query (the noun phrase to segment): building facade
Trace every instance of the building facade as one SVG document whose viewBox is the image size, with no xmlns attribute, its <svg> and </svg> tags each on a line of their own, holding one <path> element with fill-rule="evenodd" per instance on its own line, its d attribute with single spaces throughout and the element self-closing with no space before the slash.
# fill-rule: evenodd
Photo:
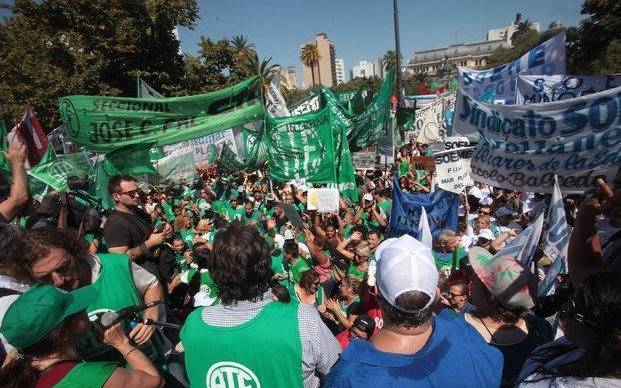
<svg viewBox="0 0 621 388">
<path fill-rule="evenodd" d="M 456 66 L 474 69 L 482 68 L 486 66 L 488 57 L 499 47 L 511 47 L 511 38 L 521 21 L 521 14 L 517 13 L 516 19 L 503 28 L 492 29 L 487 31 L 487 40 L 479 42 L 469 43 L 460 43 L 444 47 L 416 52 L 408 61 L 406 67 L 406 71 L 411 74 L 421 72 L 431 75 L 437 74 L 438 70 L 444 66 L 452 67 Z M 534 22 L 533 26 L 538 32 L 540 27 L 539 22 Z"/>
<path fill-rule="evenodd" d="M 376 76 L 375 66 L 372 62 L 364 61 L 360 61 L 358 65 L 352 67 L 352 78 L 370 78 Z"/>
<path fill-rule="evenodd" d="M 290 89 L 296 89 L 300 86 L 298 86 L 297 77 L 297 71 L 295 66 L 289 66 L 285 68 L 281 68 L 281 72 L 282 78 L 284 78 L 286 85 L 284 86 Z"/>
<path fill-rule="evenodd" d="M 302 63 L 304 87 L 309 87 L 313 86 L 313 74 L 314 76 L 314 85 L 321 84 L 327 87 L 330 87 L 336 84 L 336 56 L 334 43 L 328 39 L 327 34 L 322 32 L 317 34 L 312 42 L 307 42 L 317 46 L 320 58 L 317 65 L 313 66 L 313 68 Z M 300 45 L 300 49 L 306 44 Z"/>
<path fill-rule="evenodd" d="M 338 57 L 335 61 L 336 77 L 336 84 L 340 84 L 345 82 L 345 73 L 344 60 L 339 58 Z"/>
</svg>

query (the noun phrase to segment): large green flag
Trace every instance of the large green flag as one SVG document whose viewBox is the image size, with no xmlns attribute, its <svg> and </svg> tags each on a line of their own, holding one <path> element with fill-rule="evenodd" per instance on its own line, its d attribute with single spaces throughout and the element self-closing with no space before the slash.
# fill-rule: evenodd
<svg viewBox="0 0 621 388">
<path fill-rule="evenodd" d="M 266 115 L 261 98 L 261 85 L 258 77 L 253 77 L 236 85 L 220 90 L 200 95 L 168 98 L 135 98 L 92 96 L 70 96 L 59 99 L 59 107 L 62 120 L 72 141 L 76 144 L 95 152 L 106 153 L 129 145 L 149 143 L 159 146 L 183 142 L 230 128 L 240 126 L 252 121 L 260 120 Z"/>
<path fill-rule="evenodd" d="M 287 181 L 299 178 L 306 178 L 307 182 L 326 184 L 331 187 L 337 187 L 343 195 L 357 201 L 353 166 L 347 144 L 346 129 L 342 124 L 338 115 L 333 114 L 330 107 L 326 106 L 320 110 L 297 116 L 274 118 L 266 117 L 267 129 L 265 139 L 268 151 L 268 165 L 271 178 L 277 181 Z"/>
<path fill-rule="evenodd" d="M 125 146 L 110 152 L 106 154 L 104 164 L 106 171 L 109 176 L 120 174 L 128 174 L 133 176 L 144 175 L 153 175 L 158 174 L 151 161 L 151 150 L 154 144 L 146 143 L 144 144 L 137 144 Z"/>
<path fill-rule="evenodd" d="M 7 135 L 8 133 L 6 125 L 4 120 L 0 117 L 0 173 L 6 178 L 11 177 L 11 167 L 6 159 L 4 154 L 8 149 Z"/>
<path fill-rule="evenodd" d="M 388 135 L 391 131 L 390 109 L 391 107 L 390 99 L 393 80 L 393 71 L 388 71 L 384 80 L 373 100 L 366 108 L 364 112 L 352 119 L 353 124 L 348 134 L 349 147 L 352 152 L 361 150 L 370 146 L 376 145 L 379 138 L 382 134 Z"/>
<path fill-rule="evenodd" d="M 105 171 L 104 164 L 102 160 L 97 162 L 95 169 L 95 182 L 92 194 L 93 195 L 100 200 L 102 206 L 106 209 L 111 209 L 115 207 L 115 203 L 111 195 L 109 190 L 108 185 L 109 178 Z"/>
</svg>

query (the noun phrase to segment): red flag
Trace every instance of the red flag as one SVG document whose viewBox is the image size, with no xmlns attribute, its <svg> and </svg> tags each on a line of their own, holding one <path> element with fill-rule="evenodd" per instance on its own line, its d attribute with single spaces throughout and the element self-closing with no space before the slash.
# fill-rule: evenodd
<svg viewBox="0 0 621 388">
<path fill-rule="evenodd" d="M 25 145 L 27 150 L 27 167 L 31 167 L 37 165 L 48 147 L 48 140 L 41 125 L 31 108 L 28 107 L 22 119 L 10 132 L 7 137 L 8 143 L 20 143 Z"/>
</svg>

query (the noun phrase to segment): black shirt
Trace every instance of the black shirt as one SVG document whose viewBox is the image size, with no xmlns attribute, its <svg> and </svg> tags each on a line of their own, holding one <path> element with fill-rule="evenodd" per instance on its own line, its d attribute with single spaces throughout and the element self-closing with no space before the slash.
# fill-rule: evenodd
<svg viewBox="0 0 621 388">
<path fill-rule="evenodd" d="M 130 249 L 135 247 L 147 240 L 151 232 L 151 223 L 150 216 L 139 207 L 133 210 L 136 214 L 117 211 L 113 210 L 109 215 L 104 228 L 104 236 L 107 246 L 111 248 L 127 246 Z"/>
</svg>

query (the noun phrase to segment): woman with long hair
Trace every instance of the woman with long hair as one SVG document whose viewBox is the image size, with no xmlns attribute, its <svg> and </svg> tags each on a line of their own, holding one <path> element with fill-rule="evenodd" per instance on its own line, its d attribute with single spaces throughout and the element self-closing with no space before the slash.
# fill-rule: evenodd
<svg viewBox="0 0 621 388">
<path fill-rule="evenodd" d="M 120 322 L 103 331 L 104 342 L 119 351 L 125 359 L 129 368 L 122 368 L 111 362 L 84 362 L 80 360 L 76 346 L 79 336 L 89 329 L 89 321 L 84 309 L 96 299 L 97 290 L 89 286 L 68 293 L 48 285 L 37 285 L 18 297 L 7 311 L 0 328 L 2 334 L 17 350 L 9 356 L 10 360 L 0 372 L 0 386 L 7 388 L 52 387 L 64 388 L 103 387 L 158 387 L 162 381 L 157 370 L 148 358 L 128 339 Z"/>
<path fill-rule="evenodd" d="M 320 313 L 324 313 L 326 311 L 325 300 L 325 294 L 323 288 L 320 283 L 320 274 L 313 269 L 302 272 L 299 282 L 291 287 L 290 292 L 292 300 L 296 300 L 300 303 L 305 304 L 314 304 Z"/>
<path fill-rule="evenodd" d="M 529 269 L 522 266 L 515 258 L 509 257 L 494 258 L 488 251 L 480 248 L 472 248 L 469 253 L 475 274 L 472 276 L 471 293 L 472 301 L 475 306 L 475 310 L 465 314 L 465 320 L 473 326 L 481 335 L 485 341 L 502 352 L 504 359 L 501 387 L 513 387 L 525 362 L 527 355 L 537 347 L 553 339 L 553 332 L 549 323 L 545 320 L 536 316 L 529 311 L 534 305 L 529 286 L 532 281 Z"/>
<path fill-rule="evenodd" d="M 565 337 L 535 350 L 529 357 L 529 362 L 521 374 L 531 375 L 521 383 L 520 387 L 621 387 L 621 276 L 611 273 L 600 273 L 589 276 L 570 300 L 562 308 L 560 314 L 560 325 L 564 333 Z M 534 370 L 532 374 L 527 371 Z"/>
</svg>

